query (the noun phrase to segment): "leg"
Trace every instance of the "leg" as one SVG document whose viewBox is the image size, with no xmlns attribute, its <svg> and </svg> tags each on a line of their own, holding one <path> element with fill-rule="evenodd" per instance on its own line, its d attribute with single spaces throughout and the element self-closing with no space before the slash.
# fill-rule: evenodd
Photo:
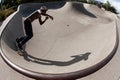
<svg viewBox="0 0 120 80">
<path fill-rule="evenodd" d="M 16 39 L 17 44 L 18 42 L 18 46 L 21 50 L 22 49 L 22 45 L 24 45 L 28 40 L 32 38 L 33 34 L 31 22 L 29 20 L 25 20 L 24 23 L 24 27 L 26 35 L 27 36 L 21 37 Z"/>
<path fill-rule="evenodd" d="M 33 37 L 33 34 L 31 22 L 28 20 L 27 20 L 24 22 L 25 26 L 24 27 L 26 35 L 21 41 L 22 46 L 23 45 L 29 40 Z"/>
</svg>

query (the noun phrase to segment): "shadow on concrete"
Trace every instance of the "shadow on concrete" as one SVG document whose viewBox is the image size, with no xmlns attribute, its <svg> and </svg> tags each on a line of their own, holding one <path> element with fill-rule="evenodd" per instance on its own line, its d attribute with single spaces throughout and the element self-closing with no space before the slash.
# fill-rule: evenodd
<svg viewBox="0 0 120 80">
<path fill-rule="evenodd" d="M 29 55 L 25 50 L 25 54 L 24 52 L 23 56 L 26 61 L 33 62 L 39 64 L 46 65 L 50 65 L 63 66 L 68 66 L 83 60 L 86 60 L 84 61 L 88 60 L 89 56 L 91 53 L 92 52 L 88 52 L 84 54 L 74 55 L 70 57 L 74 58 L 68 61 L 56 61 L 43 59 L 35 57 L 31 55 Z"/>
<path fill-rule="evenodd" d="M 73 10 L 75 10 L 79 13 L 81 13 L 90 17 L 95 18 L 97 17 L 92 13 L 87 10 L 82 3 L 74 3 L 72 4 Z"/>
<path fill-rule="evenodd" d="M 2 39 L 6 44 L 8 46 L 12 49 L 16 51 L 17 49 L 15 43 L 17 37 L 24 36 L 25 34 L 24 35 L 23 25 L 22 18 L 20 14 L 18 12 L 9 22 L 2 33 Z"/>
</svg>

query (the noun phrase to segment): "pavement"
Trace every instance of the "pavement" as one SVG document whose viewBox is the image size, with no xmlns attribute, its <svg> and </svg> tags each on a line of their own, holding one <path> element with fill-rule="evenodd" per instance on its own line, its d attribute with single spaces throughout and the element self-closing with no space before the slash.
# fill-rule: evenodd
<svg viewBox="0 0 120 80">
<path fill-rule="evenodd" d="M 20 26 L 23 26 L 23 21 L 27 16 L 40 7 L 41 4 L 36 3 L 32 4 L 24 4 L 19 7 L 17 12 L 16 12 L 9 17 L 8 18 L 3 24 L 1 29 L 1 33 L 4 30 L 1 36 L 1 54 L 5 61 L 14 68 L 19 70 L 24 71 L 29 74 L 31 70 L 35 75 L 38 73 L 37 75 L 41 75 L 41 73 L 50 74 L 57 74 L 70 73 L 74 72 L 79 71 L 80 73 L 87 74 L 86 72 L 91 71 L 96 73 L 92 74 L 82 78 L 78 79 L 79 80 L 99 80 L 103 79 L 110 80 L 117 80 L 120 76 L 119 74 L 120 72 L 118 61 L 119 61 L 119 54 L 118 39 L 117 30 L 118 30 L 119 30 L 119 24 L 120 20 L 118 19 L 117 19 L 116 15 L 110 12 L 102 10 L 96 6 L 87 4 L 83 4 L 74 2 L 73 3 L 69 2 L 65 3 L 60 3 L 56 5 L 52 6 L 49 4 L 46 5 L 51 9 L 48 9 L 48 14 L 49 14 L 54 17 L 54 20 L 49 20 L 44 23 L 41 27 L 37 19 L 32 23 L 33 27 L 34 37 L 24 46 L 26 51 L 26 56 L 23 57 L 17 54 L 16 48 L 14 43 L 16 38 L 24 35 L 24 32 L 22 27 Z M 3 75 L 0 75 L 0 80 L 32 80 L 32 79 L 22 75 L 17 72 L 11 68 L 0 58 L 0 63 L 2 64 L 0 67 L 0 71 Z M 111 61 L 107 64 L 108 60 L 110 60 Z M 104 67 L 100 65 L 103 65 L 106 64 Z M 115 52 L 117 48 L 117 52 L 115 54 Z M 86 70 L 83 73 L 82 70 Z M 112 58 L 113 54 L 115 56 Z M 96 72 L 95 71 L 97 70 L 95 69 L 99 70 Z M 116 28 L 116 24 L 118 28 Z M 97 69 L 101 68 L 100 70 Z M 4 29 L 6 27 L 5 31 Z M 29 58 L 30 62 L 28 60 Z"/>
</svg>

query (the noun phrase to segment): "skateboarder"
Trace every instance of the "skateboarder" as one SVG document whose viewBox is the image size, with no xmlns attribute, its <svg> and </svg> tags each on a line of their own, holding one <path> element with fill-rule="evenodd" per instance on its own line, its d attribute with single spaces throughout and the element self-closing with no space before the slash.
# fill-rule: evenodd
<svg viewBox="0 0 120 80">
<path fill-rule="evenodd" d="M 31 23 L 36 19 L 38 19 L 41 26 L 47 19 L 51 18 L 49 19 L 53 20 L 53 17 L 47 14 L 46 11 L 47 13 L 47 8 L 44 6 L 40 6 L 42 7 L 38 10 L 34 12 L 25 19 L 24 22 L 25 36 L 21 37 L 16 39 L 16 46 L 21 50 L 23 50 L 23 47 L 22 46 L 29 40 L 33 37 L 32 24 Z M 45 19 L 42 21 L 41 17 L 44 16 L 45 16 Z"/>
</svg>

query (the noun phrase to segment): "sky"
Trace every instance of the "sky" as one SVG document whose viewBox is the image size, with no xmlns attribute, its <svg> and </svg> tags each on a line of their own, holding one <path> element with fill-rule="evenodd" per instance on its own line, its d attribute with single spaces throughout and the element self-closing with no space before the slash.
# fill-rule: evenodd
<svg viewBox="0 0 120 80">
<path fill-rule="evenodd" d="M 120 0 L 98 0 L 96 1 L 100 1 L 104 3 L 107 1 L 108 1 L 112 4 L 111 5 L 115 7 L 120 14 Z"/>
</svg>

